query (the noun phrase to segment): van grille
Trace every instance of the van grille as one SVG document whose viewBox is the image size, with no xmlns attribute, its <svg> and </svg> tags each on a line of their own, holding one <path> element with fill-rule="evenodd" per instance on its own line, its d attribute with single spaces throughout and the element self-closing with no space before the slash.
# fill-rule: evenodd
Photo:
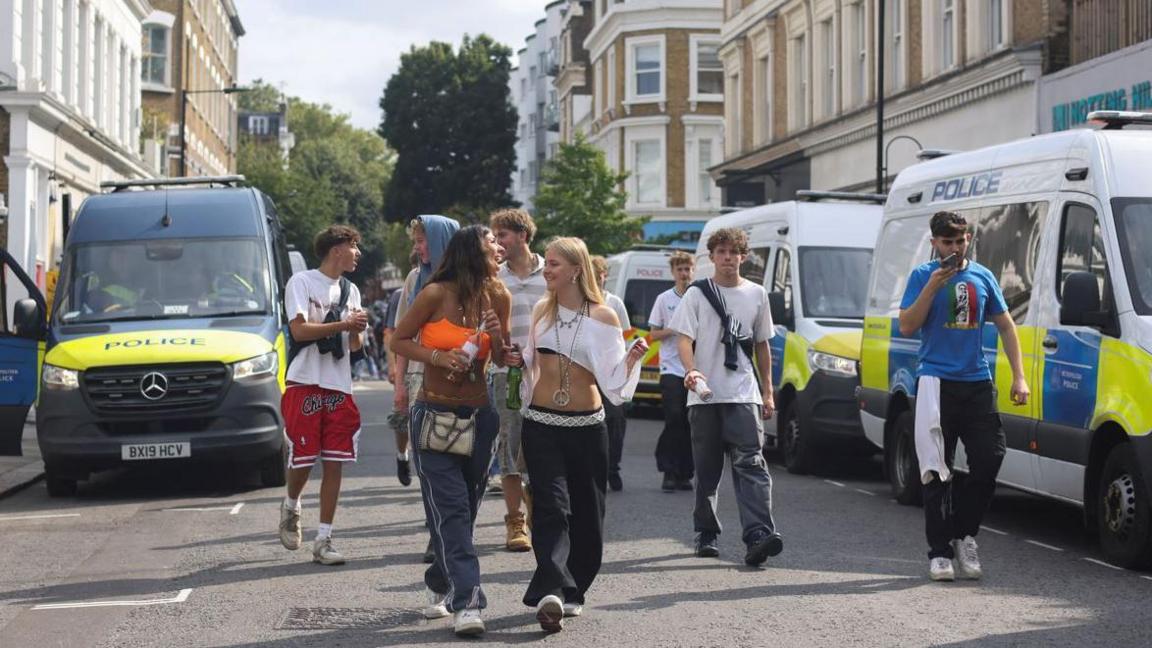
<svg viewBox="0 0 1152 648">
<path fill-rule="evenodd" d="M 101 413 L 126 414 L 152 412 L 167 412 L 193 409 L 213 405 L 223 392 L 228 380 L 228 369 L 221 363 L 202 363 L 196 364 L 93 368 L 84 372 L 82 384 L 85 394 L 94 410 Z"/>
</svg>

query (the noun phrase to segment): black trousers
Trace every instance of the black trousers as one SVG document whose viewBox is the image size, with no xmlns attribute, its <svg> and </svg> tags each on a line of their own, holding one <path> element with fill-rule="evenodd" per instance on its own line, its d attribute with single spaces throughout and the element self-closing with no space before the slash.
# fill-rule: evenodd
<svg viewBox="0 0 1152 648">
<path fill-rule="evenodd" d="M 624 405 L 614 405 L 602 394 L 602 401 L 606 417 L 605 422 L 607 429 L 609 448 L 608 458 L 609 462 L 609 474 L 619 475 L 620 471 L 620 464 L 622 456 L 627 424 Z"/>
<path fill-rule="evenodd" d="M 558 595 L 563 601 L 582 604 L 601 566 L 603 551 L 603 526 L 608 463 L 608 443 L 606 426 L 602 423 L 584 427 L 558 427 L 524 419 L 521 446 L 533 486 L 532 511 L 532 541 L 537 567 L 523 599 L 525 605 L 534 606 L 546 595 Z"/>
<path fill-rule="evenodd" d="M 935 473 L 931 482 L 924 486 L 924 507 L 927 539 L 929 544 L 929 558 L 944 557 L 951 559 L 955 555 L 950 541 L 968 536 L 977 536 L 981 522 L 995 492 L 996 480 L 1006 449 L 1006 440 L 997 409 L 995 389 L 991 381 L 967 382 L 940 380 L 940 418 L 945 447 L 946 462 L 951 470 L 958 440 L 963 441 L 968 465 L 968 477 L 942 482 Z"/>
<path fill-rule="evenodd" d="M 678 479 L 691 480 L 694 474 L 691 433 L 686 402 L 688 394 L 682 377 L 671 374 L 661 374 L 660 384 L 665 425 L 657 443 L 655 453 L 658 471 L 662 473 L 670 473 Z"/>
</svg>

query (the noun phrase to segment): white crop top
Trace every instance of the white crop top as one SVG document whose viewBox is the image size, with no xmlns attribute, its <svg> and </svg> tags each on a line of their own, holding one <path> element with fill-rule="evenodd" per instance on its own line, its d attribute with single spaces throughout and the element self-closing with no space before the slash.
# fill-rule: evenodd
<svg viewBox="0 0 1152 648">
<path fill-rule="evenodd" d="M 578 335 L 576 326 L 560 326 L 559 331 L 559 346 L 556 337 L 556 324 L 543 317 L 532 329 L 528 345 L 523 351 L 525 368 L 521 391 L 524 412 L 530 406 L 532 396 L 539 374 L 539 367 L 535 361 L 538 355 L 537 349 L 546 349 L 568 357 L 570 351 L 572 361 L 592 373 L 600 389 L 610 402 L 616 405 L 631 400 L 639 381 L 642 362 L 636 362 L 631 372 L 627 372 L 626 361 L 627 352 L 621 329 L 601 322 L 586 314 L 580 323 Z M 567 323 L 577 316 L 575 311 L 559 306 L 559 319 Z"/>
</svg>

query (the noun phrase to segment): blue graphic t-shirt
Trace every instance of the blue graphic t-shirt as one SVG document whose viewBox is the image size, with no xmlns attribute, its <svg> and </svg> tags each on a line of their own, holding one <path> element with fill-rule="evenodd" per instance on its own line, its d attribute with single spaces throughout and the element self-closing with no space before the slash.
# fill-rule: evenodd
<svg viewBox="0 0 1152 648">
<path fill-rule="evenodd" d="M 986 267 L 970 261 L 965 268 L 956 274 L 935 296 L 925 322 L 919 331 L 921 342 L 917 375 L 959 381 L 979 381 L 992 379 L 988 363 L 983 351 L 983 328 L 986 318 L 1005 312 L 1007 307 L 997 280 Z M 901 310 L 910 308 L 919 296 L 935 270 L 941 266 L 938 259 L 918 267 L 911 274 L 901 304 Z"/>
</svg>

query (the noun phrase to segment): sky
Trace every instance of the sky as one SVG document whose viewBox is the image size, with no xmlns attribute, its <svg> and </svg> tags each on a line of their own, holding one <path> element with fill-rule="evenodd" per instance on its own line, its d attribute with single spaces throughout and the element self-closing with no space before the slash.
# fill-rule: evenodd
<svg viewBox="0 0 1152 648">
<path fill-rule="evenodd" d="M 534 23 L 543 17 L 547 0 L 234 0 L 246 32 L 239 44 L 239 77 L 241 85 L 258 78 L 282 88 L 284 93 L 312 102 L 330 104 L 336 112 L 350 114 L 353 125 L 374 130 L 380 123 L 379 99 L 389 78 L 397 70 L 401 54 L 413 46 L 437 40 L 459 45 L 463 35 L 485 33 L 516 51 L 523 47 L 525 37 L 534 32 Z"/>
</svg>

